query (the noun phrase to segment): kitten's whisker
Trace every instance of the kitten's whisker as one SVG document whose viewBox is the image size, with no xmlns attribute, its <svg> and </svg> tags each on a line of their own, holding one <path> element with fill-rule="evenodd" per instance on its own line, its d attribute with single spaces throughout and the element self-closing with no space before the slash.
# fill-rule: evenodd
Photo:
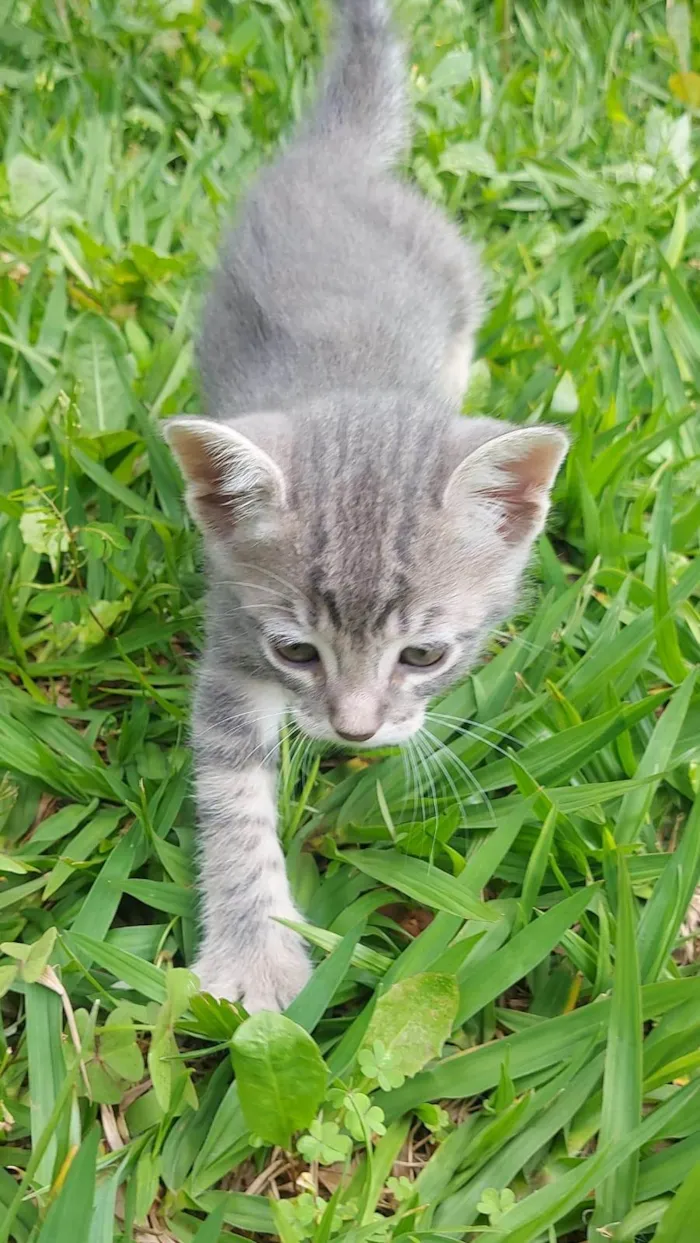
<svg viewBox="0 0 700 1243">
<path fill-rule="evenodd" d="M 448 769 L 446 763 L 443 764 L 439 751 L 443 748 L 443 744 L 428 730 L 423 726 L 422 731 L 423 735 L 429 739 L 434 744 L 431 750 L 431 757 L 435 762 L 447 781 L 451 789 L 460 811 L 463 820 L 466 820 L 466 814 L 464 804 Z"/>
<path fill-rule="evenodd" d="M 410 773 L 410 781 L 413 798 L 411 813 L 411 822 L 416 824 L 418 815 L 419 795 L 419 778 L 416 766 L 413 743 L 411 739 L 408 739 L 405 747 L 405 753 Z"/>
<path fill-rule="evenodd" d="M 429 859 L 432 867 L 434 863 L 439 817 L 439 808 L 436 785 L 428 763 L 431 754 L 420 732 L 415 735 L 413 740 L 420 758 L 420 762 L 428 779 L 433 805 L 435 826 L 431 839 L 431 847 Z"/>
<path fill-rule="evenodd" d="M 547 644 L 534 644 L 519 634 L 510 634 L 507 632 L 491 629 L 489 633 L 494 636 L 510 643 L 518 643 L 532 651 L 533 653 L 538 654 L 545 650 Z"/>
<path fill-rule="evenodd" d="M 506 758 L 511 758 L 510 753 L 503 748 L 492 739 L 473 732 L 477 729 L 489 728 L 483 726 L 477 722 L 468 722 L 468 729 L 454 724 L 450 725 L 454 733 L 481 743 L 485 745 L 490 749 L 495 750 Z M 503 733 L 503 737 L 511 740 L 519 746 L 522 746 L 522 741 L 509 734 Z M 434 718 L 439 724 L 439 718 Z M 446 725 L 451 723 L 446 721 Z"/>
<path fill-rule="evenodd" d="M 467 729 L 456 728 L 455 733 L 464 737 L 472 741 L 481 743 L 490 750 L 494 750 L 505 758 L 510 759 L 512 755 L 492 739 L 478 734 L 474 732 L 474 726 Z M 454 755 L 452 748 L 443 743 L 447 750 Z M 456 759 L 460 757 L 455 756 Z"/>
<path fill-rule="evenodd" d="M 290 740 L 290 734 L 293 738 L 295 730 L 298 736 L 299 731 L 294 720 L 289 720 L 283 726 L 278 736 L 273 744 L 268 750 L 265 755 L 259 762 L 262 768 L 269 759 L 278 749 L 282 743 Z M 260 746 L 265 745 L 262 742 Z"/>
<path fill-rule="evenodd" d="M 432 710 L 426 715 L 430 718 L 448 725 L 454 725 L 456 732 L 467 733 L 469 730 L 455 727 L 468 725 L 492 733 L 501 738 L 505 738 L 521 746 L 521 740 L 506 731 L 475 720 L 471 718 L 460 717 L 442 713 L 436 710 Z"/>
<path fill-rule="evenodd" d="M 272 588 L 263 584 L 257 583 L 253 583 L 241 580 L 218 580 L 211 585 L 217 587 L 249 588 L 252 590 L 258 590 L 279 596 L 286 600 L 286 593 L 276 588 Z"/>
<path fill-rule="evenodd" d="M 461 758 L 456 755 L 429 731 L 425 731 L 441 748 L 463 774 L 472 787 L 489 809 L 491 816 L 495 819 L 492 803 L 483 789 L 472 771 Z"/>
<path fill-rule="evenodd" d="M 279 574 L 272 571 L 265 567 L 249 562 L 237 560 L 235 564 L 247 568 L 251 568 L 258 572 L 266 575 L 273 580 L 278 582 L 288 590 L 311 606 L 311 603 L 305 593 L 300 590 L 298 586 Z"/>
<path fill-rule="evenodd" d="M 256 715 L 243 713 L 217 721 L 205 726 L 197 725 L 195 731 L 196 735 L 203 738 L 216 732 L 232 728 L 235 722 L 239 722 L 251 727 L 259 725 L 279 717 L 279 713 L 272 710 L 266 713 Z"/>
</svg>

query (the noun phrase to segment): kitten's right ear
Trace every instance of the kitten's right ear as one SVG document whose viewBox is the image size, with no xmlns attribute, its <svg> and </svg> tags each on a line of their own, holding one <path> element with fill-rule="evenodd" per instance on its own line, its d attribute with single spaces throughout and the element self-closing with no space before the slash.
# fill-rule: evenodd
<svg viewBox="0 0 700 1243">
<path fill-rule="evenodd" d="M 251 521 L 259 520 L 272 509 L 282 508 L 285 501 L 285 481 L 281 470 L 269 455 L 244 434 L 225 423 L 220 423 L 197 416 L 176 416 L 162 424 L 162 432 L 177 459 L 187 483 L 186 500 L 195 521 L 205 530 L 222 537 L 229 536 L 243 525 L 249 528 Z"/>
<path fill-rule="evenodd" d="M 542 425 L 508 430 L 487 440 L 466 456 L 454 471 L 448 482 L 443 499 L 444 505 L 462 514 L 462 520 L 471 524 L 481 521 L 495 526 L 507 546 L 526 550 L 543 527 L 549 506 L 549 495 L 558 471 L 568 449 L 568 438 L 558 427 Z"/>
</svg>

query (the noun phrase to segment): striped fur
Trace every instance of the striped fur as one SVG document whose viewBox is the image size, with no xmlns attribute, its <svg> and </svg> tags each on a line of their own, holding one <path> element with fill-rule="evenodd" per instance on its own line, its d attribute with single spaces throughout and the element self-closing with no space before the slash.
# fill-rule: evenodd
<svg viewBox="0 0 700 1243">
<path fill-rule="evenodd" d="M 335 56 L 316 112 L 277 162 L 262 174 L 238 215 L 207 305 L 198 355 L 210 417 L 172 419 L 165 432 L 187 478 L 189 505 L 204 532 L 209 566 L 208 644 L 199 675 L 194 724 L 201 843 L 204 938 L 197 966 L 204 987 L 257 1008 L 285 1007 L 308 977 L 307 959 L 298 938 L 274 920 L 295 915 L 275 830 L 274 763 L 278 724 L 287 709 L 313 737 L 368 736 L 371 745 L 403 740 L 420 729 L 427 701 L 470 667 L 491 624 L 512 607 L 533 539 L 545 521 L 549 489 L 566 447 L 562 433 L 549 428 L 509 429 L 490 419 L 463 420 L 458 413 L 482 303 L 477 260 L 452 224 L 386 167 L 405 139 L 402 61 L 383 0 L 345 0 Z M 411 669 L 398 659 L 403 648 L 445 647 L 445 656 L 435 668 Z M 288 643 L 313 643 L 321 658 L 312 668 L 285 663 L 275 648 Z"/>
</svg>

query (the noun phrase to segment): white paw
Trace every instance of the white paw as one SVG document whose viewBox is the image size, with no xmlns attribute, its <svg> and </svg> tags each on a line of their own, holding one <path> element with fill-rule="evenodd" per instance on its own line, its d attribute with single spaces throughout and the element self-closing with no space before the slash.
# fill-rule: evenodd
<svg viewBox="0 0 700 1243">
<path fill-rule="evenodd" d="M 191 968 L 198 977 L 202 990 L 220 998 L 242 1002 L 249 1014 L 264 1010 L 284 1010 L 302 990 L 311 975 L 311 967 L 301 939 L 289 929 L 279 926 L 274 926 L 264 939 L 238 945 L 234 943 L 215 946 L 205 941 L 201 955 Z"/>
</svg>

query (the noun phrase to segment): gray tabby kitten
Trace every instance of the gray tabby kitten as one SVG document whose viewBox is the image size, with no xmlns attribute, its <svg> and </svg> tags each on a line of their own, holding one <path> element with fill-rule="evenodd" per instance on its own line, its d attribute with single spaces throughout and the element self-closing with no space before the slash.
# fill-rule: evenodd
<svg viewBox="0 0 700 1243">
<path fill-rule="evenodd" d="M 297 919 L 276 830 L 276 746 L 280 724 L 287 711 L 311 737 L 375 746 L 401 742 L 420 730 L 429 699 L 468 671 L 491 624 L 512 609 L 533 539 L 544 526 L 550 488 L 567 447 L 563 433 L 545 426 L 510 429 L 493 420 L 458 417 L 482 301 L 478 263 L 456 228 L 414 190 L 389 172 L 407 137 L 402 60 L 385 0 L 343 0 L 337 51 L 313 117 L 251 190 L 226 246 L 205 315 L 198 355 L 209 416 L 170 419 L 164 431 L 187 480 L 187 502 L 204 535 L 209 568 L 208 641 L 199 671 L 194 717 L 204 936 L 195 969 L 205 990 L 243 1002 L 249 1011 L 286 1007 L 306 982 L 310 968 L 301 940 L 276 919 Z"/>
</svg>

